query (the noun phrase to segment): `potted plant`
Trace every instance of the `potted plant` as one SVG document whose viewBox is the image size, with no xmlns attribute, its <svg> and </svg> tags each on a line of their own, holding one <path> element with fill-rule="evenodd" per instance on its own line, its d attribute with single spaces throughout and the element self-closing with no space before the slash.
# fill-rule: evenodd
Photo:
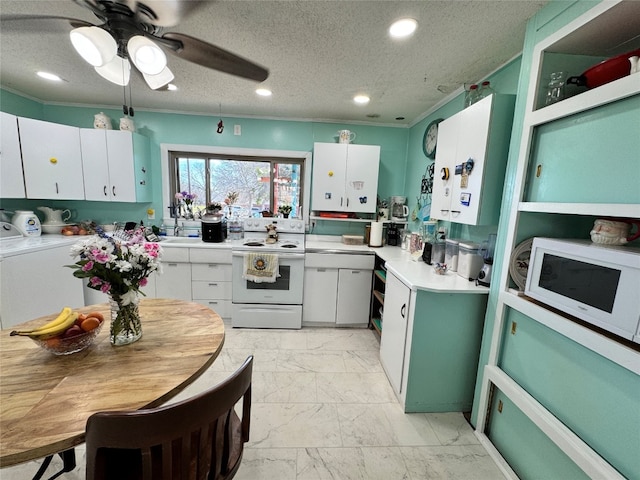
<svg viewBox="0 0 640 480">
<path fill-rule="evenodd" d="M 283 218 L 288 218 L 292 208 L 290 205 L 281 205 L 280 207 L 279 205 L 278 212 L 280 213 L 285 217 Z"/>
</svg>

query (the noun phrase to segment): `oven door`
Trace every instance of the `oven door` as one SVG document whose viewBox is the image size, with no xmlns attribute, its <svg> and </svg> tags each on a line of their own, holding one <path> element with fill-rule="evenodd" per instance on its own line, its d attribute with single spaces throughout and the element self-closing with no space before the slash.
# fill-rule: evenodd
<svg viewBox="0 0 640 480">
<path fill-rule="evenodd" d="M 262 282 L 258 283 L 244 279 L 244 251 L 233 251 L 232 256 L 232 303 L 261 304 L 301 305 L 303 297 L 304 254 L 278 254 L 279 271 L 280 275 L 274 283 Z"/>
</svg>

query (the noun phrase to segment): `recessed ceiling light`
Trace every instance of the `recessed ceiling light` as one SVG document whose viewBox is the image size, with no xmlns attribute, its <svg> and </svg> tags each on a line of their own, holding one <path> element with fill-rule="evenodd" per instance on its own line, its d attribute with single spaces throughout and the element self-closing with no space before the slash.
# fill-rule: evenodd
<svg viewBox="0 0 640 480">
<path fill-rule="evenodd" d="M 394 38 L 404 38 L 409 36 L 416 30 L 417 26 L 417 20 L 410 18 L 405 18 L 398 20 L 391 25 L 389 29 L 389 34 Z"/>
<path fill-rule="evenodd" d="M 362 104 L 363 105 L 369 103 L 370 99 L 368 96 L 364 95 L 356 95 L 353 99 L 354 102 L 358 104 Z"/>
<path fill-rule="evenodd" d="M 261 96 L 267 97 L 272 95 L 272 92 L 269 90 L 265 88 L 260 88 L 256 89 L 256 94 L 260 95 Z"/>
<path fill-rule="evenodd" d="M 36 73 L 38 74 L 37 75 L 42 78 L 53 81 L 62 81 L 62 78 L 57 75 L 51 73 L 40 71 Z"/>
</svg>

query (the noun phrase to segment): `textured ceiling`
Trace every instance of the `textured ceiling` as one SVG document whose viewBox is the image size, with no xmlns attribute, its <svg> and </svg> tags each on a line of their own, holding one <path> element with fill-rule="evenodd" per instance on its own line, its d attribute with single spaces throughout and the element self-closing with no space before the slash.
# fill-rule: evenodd
<svg viewBox="0 0 640 480">
<path fill-rule="evenodd" d="M 164 30 L 186 33 L 231 51 L 268 68 L 271 76 L 261 84 L 273 91 L 271 98 L 258 97 L 254 92 L 258 84 L 199 66 L 168 54 L 169 66 L 176 76 L 177 92 L 150 91 L 141 78 L 133 76 L 131 86 L 132 104 L 136 109 L 195 113 L 392 124 L 410 124 L 465 83 L 477 81 L 522 51 L 526 21 L 547 1 L 507 0 L 444 1 L 310 0 L 225 0 L 208 2 L 175 26 Z M 0 82 L 3 87 L 43 102 L 121 108 L 124 89 L 102 79 L 74 52 L 68 37 L 69 23 L 57 20 L 3 22 L 0 26 Z M 0 14 L 59 15 L 99 23 L 93 14 L 70 0 L 0 0 Z M 406 16 L 419 20 L 418 30 L 408 39 L 396 42 L 388 37 L 387 30 L 392 21 Z M 66 79 L 62 84 L 53 84 L 34 76 L 39 69 L 55 73 Z M 372 98 L 367 106 L 356 106 L 351 100 L 356 93 L 366 93 Z"/>
</svg>

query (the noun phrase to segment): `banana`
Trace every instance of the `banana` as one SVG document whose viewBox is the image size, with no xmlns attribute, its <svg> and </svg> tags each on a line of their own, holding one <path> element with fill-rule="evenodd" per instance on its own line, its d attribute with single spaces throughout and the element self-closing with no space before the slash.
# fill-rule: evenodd
<svg viewBox="0 0 640 480">
<path fill-rule="evenodd" d="M 12 336 L 16 335 L 31 336 L 38 336 L 43 333 L 45 334 L 63 325 L 66 325 L 65 329 L 71 325 L 68 325 L 69 317 L 74 313 L 70 307 L 64 307 L 60 313 L 55 319 L 36 329 L 27 331 L 13 331 L 9 334 Z M 77 313 L 74 317 L 77 318 Z"/>
<path fill-rule="evenodd" d="M 65 332 L 69 327 L 73 326 L 79 314 L 76 312 L 72 312 L 63 322 L 47 329 L 42 330 L 40 329 L 26 335 L 30 337 L 38 339 L 43 340 L 57 336 Z"/>
</svg>

